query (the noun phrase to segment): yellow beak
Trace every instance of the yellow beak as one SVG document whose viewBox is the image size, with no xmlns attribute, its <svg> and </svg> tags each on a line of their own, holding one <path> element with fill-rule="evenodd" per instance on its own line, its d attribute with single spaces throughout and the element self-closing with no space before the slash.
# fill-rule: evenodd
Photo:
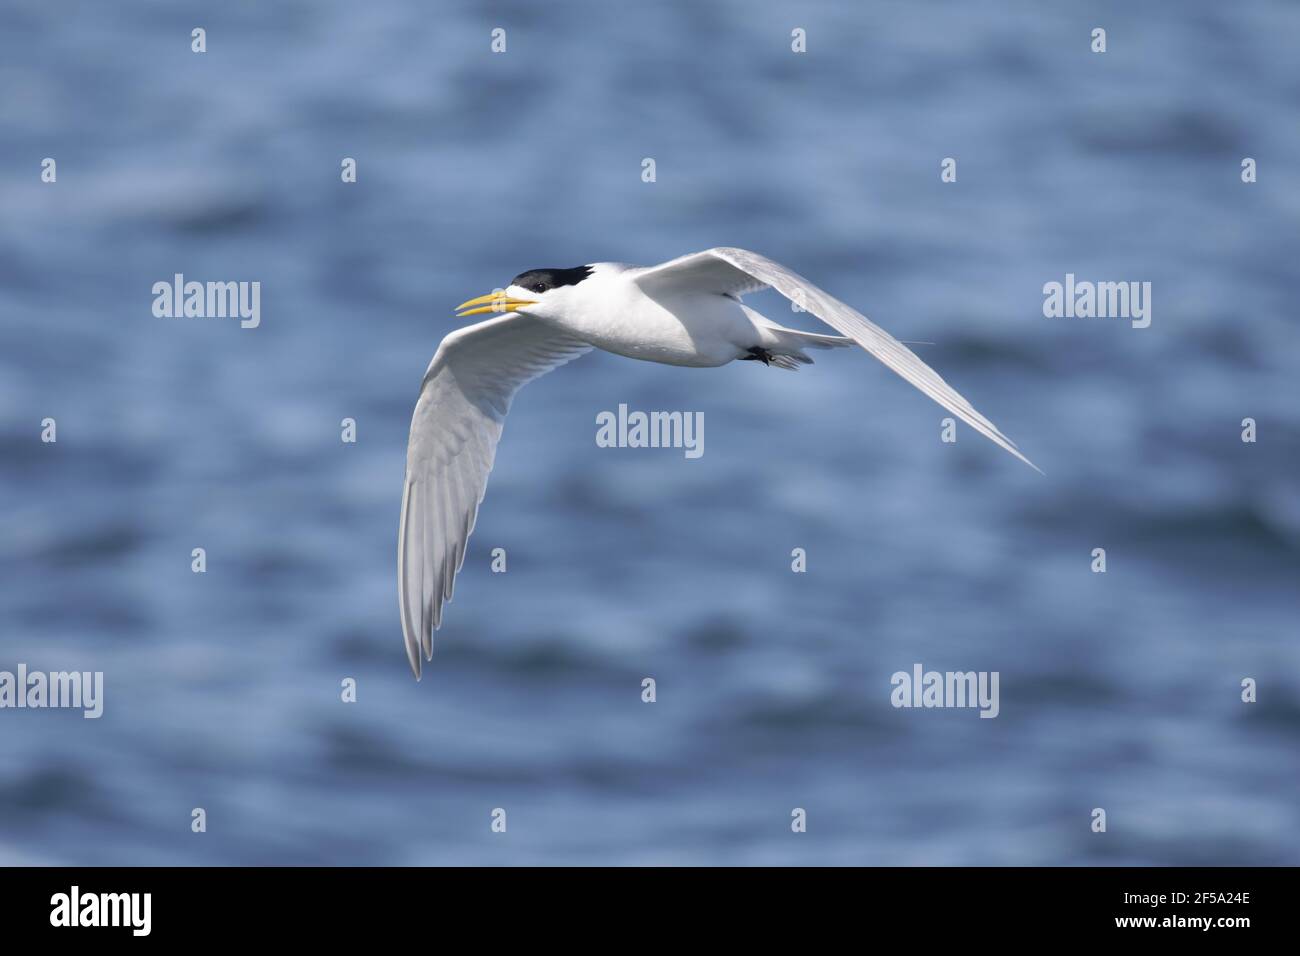
<svg viewBox="0 0 1300 956">
<path fill-rule="evenodd" d="M 456 307 L 458 313 L 457 317 L 461 318 L 473 315 L 498 312 L 513 312 L 523 305 L 535 304 L 535 300 L 526 300 L 507 296 L 504 292 L 498 291 L 469 300 Z"/>
</svg>

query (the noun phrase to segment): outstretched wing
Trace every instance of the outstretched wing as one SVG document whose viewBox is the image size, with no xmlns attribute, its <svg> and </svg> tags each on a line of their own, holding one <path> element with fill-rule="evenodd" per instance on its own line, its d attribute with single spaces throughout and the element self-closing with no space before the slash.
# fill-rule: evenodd
<svg viewBox="0 0 1300 956">
<path fill-rule="evenodd" d="M 1004 434 L 907 347 L 857 311 L 784 266 L 759 254 L 739 248 L 717 247 L 640 270 L 632 278 L 648 292 L 656 288 L 686 289 L 738 296 L 770 286 L 836 330 L 849 337 L 885 365 L 989 439 L 1041 473 Z"/>
<path fill-rule="evenodd" d="M 432 658 L 432 631 L 440 626 L 443 603 L 451 600 L 455 576 L 464 561 L 466 545 L 482 500 L 504 422 L 514 396 L 521 386 L 590 350 L 588 344 L 554 330 L 534 318 L 516 313 L 488 320 L 447 334 L 429 365 L 412 418 L 398 544 L 399 603 L 407 656 L 417 679 L 421 672 L 420 654 Z"/>
</svg>

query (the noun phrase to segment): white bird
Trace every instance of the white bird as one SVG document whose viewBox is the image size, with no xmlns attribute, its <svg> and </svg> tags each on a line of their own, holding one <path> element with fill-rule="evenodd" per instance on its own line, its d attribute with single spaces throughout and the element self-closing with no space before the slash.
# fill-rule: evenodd
<svg viewBox="0 0 1300 956">
<path fill-rule="evenodd" d="M 566 269 L 536 269 L 515 277 L 506 289 L 463 302 L 459 317 L 488 313 L 506 313 L 450 333 L 442 341 L 425 374 L 411 424 L 398 544 L 399 602 L 407 655 L 416 678 L 421 676 L 421 656 L 432 659 L 432 632 L 440 627 L 444 602 L 450 601 L 512 399 L 521 386 L 595 348 L 636 359 L 689 367 L 717 367 L 735 360 L 754 360 L 790 370 L 811 362 L 804 349 L 858 345 L 945 408 L 1016 457 L 1038 470 L 996 427 L 903 344 L 856 311 L 777 262 L 745 249 L 718 247 L 648 267 L 606 262 Z M 741 296 L 770 287 L 844 335 L 820 335 L 781 327 L 742 303 Z"/>
</svg>

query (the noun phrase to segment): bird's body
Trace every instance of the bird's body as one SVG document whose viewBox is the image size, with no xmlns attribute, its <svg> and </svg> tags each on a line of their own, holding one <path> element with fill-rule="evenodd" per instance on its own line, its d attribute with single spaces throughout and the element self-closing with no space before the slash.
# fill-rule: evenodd
<svg viewBox="0 0 1300 956">
<path fill-rule="evenodd" d="M 597 263 L 587 267 L 591 273 L 581 281 L 583 295 L 573 297 L 562 312 L 528 310 L 539 319 L 602 350 L 631 358 L 686 367 L 717 367 L 745 357 L 751 349 L 791 347 L 797 349 L 796 340 L 849 345 L 848 339 L 782 330 L 742 304 L 737 297 L 689 287 L 644 286 L 636 280 L 647 269 L 620 263 Z"/>
<path fill-rule="evenodd" d="M 751 333 L 737 303 L 724 297 L 686 294 L 662 302 L 651 298 L 630 278 L 636 268 L 624 264 L 602 263 L 594 265 L 584 299 L 555 323 L 598 348 L 627 357 L 680 366 L 708 367 L 724 364 L 736 358 L 740 339 Z"/>
<path fill-rule="evenodd" d="M 678 366 L 715 367 L 737 360 L 755 360 L 790 370 L 811 362 L 805 351 L 857 344 L 997 444 L 1032 466 L 1008 439 L 904 345 L 857 312 L 771 259 L 742 249 L 715 248 L 647 268 L 606 262 L 566 269 L 538 269 L 518 275 L 505 290 L 464 302 L 461 315 L 507 313 L 449 333 L 444 339 L 427 370 L 412 421 L 398 547 L 399 602 L 408 657 L 418 679 L 421 656 L 432 657 L 432 631 L 439 627 L 486 485 L 505 417 L 515 394 L 525 383 L 595 348 L 631 358 Z M 820 335 L 781 327 L 740 302 L 742 295 L 772 287 L 843 335 Z"/>
</svg>

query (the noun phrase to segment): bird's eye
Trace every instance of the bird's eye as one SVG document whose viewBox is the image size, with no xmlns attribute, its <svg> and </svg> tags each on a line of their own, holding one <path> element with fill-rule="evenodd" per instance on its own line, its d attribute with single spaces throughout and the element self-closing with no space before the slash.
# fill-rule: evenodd
<svg viewBox="0 0 1300 956">
<path fill-rule="evenodd" d="M 547 288 L 545 284 L 546 283 L 538 282 L 531 287 L 533 292 L 540 293 L 545 292 Z"/>
</svg>

